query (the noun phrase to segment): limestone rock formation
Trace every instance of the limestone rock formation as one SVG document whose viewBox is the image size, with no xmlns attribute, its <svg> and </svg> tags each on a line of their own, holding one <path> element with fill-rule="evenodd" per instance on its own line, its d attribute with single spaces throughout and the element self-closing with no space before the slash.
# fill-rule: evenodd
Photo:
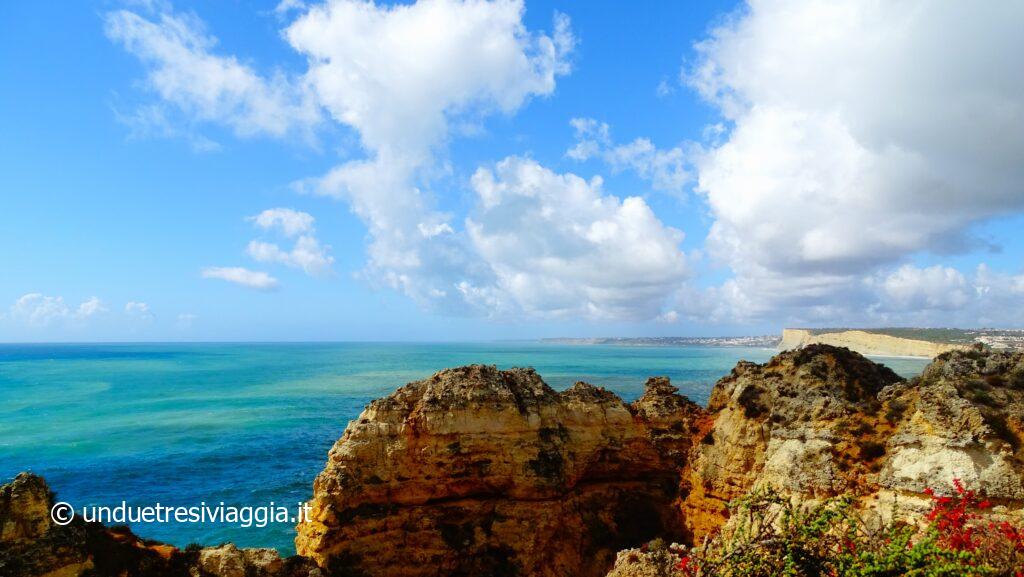
<svg viewBox="0 0 1024 577">
<path fill-rule="evenodd" d="M 42 478 L 23 472 L 10 483 L 0 487 L 0 542 L 26 542 L 40 538 L 45 534 L 51 523 L 50 510 L 52 495 Z"/>
<path fill-rule="evenodd" d="M 710 400 L 708 433 L 693 448 L 683 482 L 686 494 L 680 509 L 691 539 L 699 539 L 727 522 L 726 504 L 757 486 L 768 485 L 800 499 L 820 499 L 845 493 L 859 496 L 859 506 L 887 516 L 898 498 L 902 508 L 926 508 L 927 499 L 922 492 L 928 487 L 949 494 L 953 478 L 1005 505 L 1004 511 L 1015 515 L 1024 505 L 1024 462 L 1020 444 L 1024 427 L 1024 353 L 991 352 L 980 349 L 950 351 L 939 356 L 920 376 L 907 382 L 888 369 L 844 348 L 811 345 L 779 354 L 764 365 L 742 362 L 715 386 Z"/>
<path fill-rule="evenodd" d="M 326 468 L 315 481 L 312 521 L 298 525 L 297 550 L 331 571 L 387 576 L 530 575 L 604 575 L 618 550 L 661 535 L 678 535 L 681 528 L 674 504 L 678 497 L 679 469 L 691 444 L 702 409 L 677 394 L 666 379 L 650 379 L 644 395 L 630 407 L 609 391 L 581 382 L 561 393 L 552 390 L 532 369 L 499 370 L 492 366 L 477 365 L 442 371 L 428 379 L 408 384 L 391 395 L 371 403 L 331 450 Z"/>
<path fill-rule="evenodd" d="M 741 361 L 728 376 L 720 380 L 713 389 L 708 410 L 715 420 L 692 454 L 687 481 L 689 490 L 682 513 L 689 530 L 698 538 L 725 522 L 727 502 L 744 495 L 757 484 L 769 484 L 802 496 L 823 498 L 845 492 L 863 490 L 866 474 L 877 468 L 880 448 L 875 436 L 885 433 L 875 418 L 882 406 L 876 396 L 885 387 L 903 381 L 896 373 L 848 350 L 821 345 L 814 345 L 780 354 L 762 365 Z"/>
<path fill-rule="evenodd" d="M 1024 356 L 1024 352 L 995 352 L 973 349 L 940 355 L 913 381 L 884 391 L 880 398 L 886 402 L 889 416 L 899 415 L 886 447 L 887 458 L 877 481 L 883 488 L 906 494 L 918 494 L 927 487 L 949 493 L 951 480 L 956 477 L 970 487 L 983 488 L 989 498 L 1006 503 L 1024 504 Z"/>
<path fill-rule="evenodd" d="M 0 575 L 7 577 L 76 577 L 82 575 L 93 577 L 322 577 L 322 571 L 307 559 L 297 557 L 282 559 L 273 549 L 239 549 L 230 544 L 214 547 L 182 550 L 156 542 L 142 540 L 125 528 L 107 528 L 97 523 L 87 523 L 77 516 L 65 526 L 54 524 L 49 516 L 54 496 L 43 479 L 28 473 L 21 473 L 12 482 L 0 487 Z"/>
</svg>

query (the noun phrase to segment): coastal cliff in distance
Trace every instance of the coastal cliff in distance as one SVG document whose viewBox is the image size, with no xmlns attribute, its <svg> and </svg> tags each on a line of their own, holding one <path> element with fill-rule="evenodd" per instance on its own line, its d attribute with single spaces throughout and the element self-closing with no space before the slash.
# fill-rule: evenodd
<svg viewBox="0 0 1024 577">
<path fill-rule="evenodd" d="M 847 348 L 863 355 L 873 356 L 914 357 L 933 358 L 948 351 L 968 349 L 971 345 L 967 343 L 956 343 L 942 342 L 898 336 L 865 330 L 841 330 L 837 331 L 802 329 L 784 329 L 781 342 L 778 347 L 782 351 L 797 349 L 813 344 L 822 344 Z"/>
</svg>

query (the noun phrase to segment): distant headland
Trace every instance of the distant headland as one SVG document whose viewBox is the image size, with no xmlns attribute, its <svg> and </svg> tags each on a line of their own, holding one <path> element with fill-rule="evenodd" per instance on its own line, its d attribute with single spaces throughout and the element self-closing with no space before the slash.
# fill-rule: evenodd
<svg viewBox="0 0 1024 577">
<path fill-rule="evenodd" d="M 542 342 L 558 344 L 589 345 L 649 346 L 734 346 L 775 348 L 781 343 L 781 337 L 777 335 L 763 335 L 759 336 L 709 337 L 615 337 L 547 338 L 541 339 Z"/>
<path fill-rule="evenodd" d="M 1024 329 L 974 329 L 940 328 L 889 327 L 885 328 L 787 328 L 779 335 L 710 337 L 602 337 L 580 338 L 546 338 L 542 342 L 583 345 L 656 346 L 736 346 L 777 348 L 781 350 L 791 350 L 813 344 L 825 344 L 844 347 L 864 355 L 877 356 L 899 356 L 931 358 L 948 351 L 969 348 L 978 343 L 995 350 L 1007 350 L 1024 349 Z"/>
</svg>

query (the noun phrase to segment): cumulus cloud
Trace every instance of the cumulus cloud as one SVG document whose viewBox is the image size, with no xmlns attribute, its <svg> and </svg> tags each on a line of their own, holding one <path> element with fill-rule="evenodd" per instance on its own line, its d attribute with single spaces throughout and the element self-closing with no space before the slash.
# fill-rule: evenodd
<svg viewBox="0 0 1024 577">
<path fill-rule="evenodd" d="M 973 248 L 972 224 L 1024 208 L 1024 162 L 1024 81 L 1016 55 L 1024 51 L 1024 39 L 1015 26 L 1024 16 L 1023 5 L 905 2 L 753 0 L 697 46 L 697 64 L 685 71 L 685 81 L 719 109 L 732 128 L 721 143 L 697 158 L 698 188 L 715 219 L 706 243 L 710 252 L 730 265 L 737 276 L 717 291 L 739 310 L 780 312 L 797 291 L 774 289 L 780 281 L 803 287 L 834 302 L 855 286 L 864 300 L 865 279 L 921 250 L 941 254 Z M 926 278 L 948 284 L 957 280 L 944 269 L 918 273 L 900 268 L 887 285 L 889 296 L 909 307 L 952 304 L 909 287 Z M 820 302 L 812 298 L 807 304 L 807 313 Z"/>
<path fill-rule="evenodd" d="M 654 190 L 679 193 L 694 184 L 712 219 L 705 252 L 731 269 L 733 277 L 710 289 L 692 288 L 678 230 L 665 226 L 638 195 L 621 199 L 603 192 L 600 180 L 556 173 L 531 160 L 513 157 L 476 172 L 472 184 L 475 197 L 466 220 L 440 209 L 435 188 L 450 138 L 496 114 L 512 114 L 532 98 L 551 95 L 560 76 L 569 72 L 574 40 L 567 17 L 557 14 L 550 33 L 526 29 L 522 0 L 426 0 L 393 6 L 352 0 L 332 0 L 319 4 L 288 1 L 279 4 L 283 40 L 306 61 L 302 71 L 267 73 L 222 52 L 197 18 L 158 8 L 146 15 L 118 10 L 105 16 L 107 35 L 142 60 L 158 104 L 137 114 L 139 125 L 173 134 L 172 110 L 190 122 L 220 122 L 241 135 L 306 133 L 330 121 L 353 132 L 362 148 L 325 174 L 293 183 L 297 190 L 343 199 L 369 229 L 364 279 L 400 290 L 424 305 L 446 311 L 646 319 L 676 322 L 682 317 L 719 320 L 780 319 L 803 322 L 897 318 L 908 309 L 945 313 L 957 309 L 990 316 L 997 303 L 1014 302 L 1017 276 L 978 269 L 972 276 L 944 267 L 903 267 L 920 253 L 947 254 L 980 246 L 971 233 L 973 225 L 1023 208 L 1024 80 L 1014 59 L 1024 41 L 1013 26 L 1023 16 L 1008 6 L 840 1 L 755 0 L 714 29 L 696 48 L 695 65 L 684 69 L 684 80 L 722 115 L 702 136 L 702 142 L 661 149 L 645 138 L 616 143 L 607 124 L 583 117 L 572 121 L 577 139 L 566 155 L 577 160 L 600 159 L 614 172 L 633 171 Z M 312 215 L 277 207 L 252 217 L 256 227 L 286 239 L 253 239 L 246 251 L 256 262 L 288 265 L 316 275 L 329 270 L 334 259 L 316 237 Z M 213 266 L 202 274 L 258 288 L 274 288 L 278 281 L 265 272 Z"/>
<path fill-rule="evenodd" d="M 437 155 L 447 141 L 452 122 L 478 121 L 490 113 L 513 113 L 530 97 L 551 94 L 557 76 L 568 72 L 567 57 L 574 43 L 567 18 L 557 14 L 552 35 L 529 32 L 522 23 L 523 3 L 517 0 L 487 2 L 452 0 L 422 0 L 414 4 L 389 7 L 360 2 L 336 1 L 312 8 L 285 30 L 290 45 L 310 58 L 307 77 L 334 120 L 356 129 L 368 157 L 340 165 L 323 177 L 304 182 L 301 188 L 347 200 L 352 210 L 365 222 L 371 235 L 365 278 L 392 286 L 422 303 L 445 310 L 459 311 L 474 307 L 460 286 L 480 286 L 491 273 L 466 252 L 465 240 L 449 223 L 451 216 L 437 210 L 426 188 Z"/>
<path fill-rule="evenodd" d="M 314 231 L 315 218 L 307 213 L 288 208 L 273 208 L 264 210 L 259 214 L 249 218 L 260 228 L 266 230 L 279 229 L 287 238 Z"/>
<path fill-rule="evenodd" d="M 517 0 L 498 0 L 491 2 L 452 0 L 422 0 L 411 5 L 379 6 L 369 2 L 335 0 L 311 8 L 284 31 L 291 46 L 309 58 L 307 77 L 322 103 L 336 120 L 357 129 L 365 147 L 387 161 L 395 155 L 415 164 L 425 163 L 430 150 L 446 138 L 451 116 L 468 112 L 515 111 L 530 95 L 550 93 L 555 87 L 555 76 L 568 71 L 565 56 L 573 44 L 567 17 L 557 17 L 553 36 L 529 33 L 522 24 L 523 4 Z"/>
<path fill-rule="evenodd" d="M 307 131 L 320 121 L 320 113 L 311 93 L 302 82 L 278 72 L 266 78 L 234 57 L 215 54 L 217 39 L 207 34 L 201 20 L 189 14 L 177 14 L 165 9 L 152 9 L 153 17 L 147 17 L 128 10 L 118 10 L 107 13 L 104 18 L 105 34 L 140 59 L 147 67 L 146 86 L 160 97 L 162 101 L 190 119 L 228 124 L 241 136 L 260 134 L 281 136 L 294 130 Z M 164 108 L 150 105 L 123 116 L 122 121 L 135 124 L 138 130 L 169 130 Z"/>
<path fill-rule="evenodd" d="M 971 273 L 965 274 L 955 269 L 939 265 L 928 267 L 902 266 L 887 274 L 879 275 L 867 283 L 877 299 L 869 307 L 870 314 L 884 323 L 898 322 L 905 324 L 968 326 L 1010 326 L 1024 323 L 1024 275 L 1015 275 L 993 271 L 986 264 L 981 264 Z"/>
<path fill-rule="evenodd" d="M 498 293 L 486 292 L 482 295 L 492 299 L 504 295 L 526 312 L 577 317 L 647 319 L 657 316 L 673 290 L 686 274 L 686 258 L 679 248 L 683 233 L 661 223 L 641 197 L 617 198 L 603 193 L 600 177 L 587 181 L 573 174 L 558 174 L 531 160 L 509 156 L 492 170 L 480 168 L 471 182 L 479 200 L 476 213 L 465 222 L 473 246 L 495 274 Z"/>
<path fill-rule="evenodd" d="M 98 297 L 90 297 L 73 309 L 67 305 L 62 296 L 49 296 L 38 293 L 27 293 L 16 300 L 9 310 L 9 315 L 12 320 L 31 326 L 44 327 L 60 322 L 70 320 L 85 320 L 107 310 Z"/>
<path fill-rule="evenodd" d="M 431 189 L 432 176 L 444 171 L 444 150 L 454 127 L 478 126 L 489 115 L 513 113 L 531 98 L 553 93 L 557 77 L 569 72 L 569 56 L 575 44 L 568 18 L 556 13 L 551 33 L 529 31 L 523 23 L 523 0 L 422 0 L 409 4 L 388 5 L 352 0 L 332 0 L 319 4 L 281 2 L 276 13 L 281 17 L 296 14 L 281 34 L 288 44 L 307 59 L 305 72 L 265 76 L 233 57 L 216 53 L 215 41 L 196 18 L 159 10 L 152 18 L 126 11 L 111 12 L 106 18 L 107 35 L 138 56 L 148 68 L 147 84 L 164 101 L 193 120 L 222 122 L 243 135 L 256 132 L 279 135 L 329 119 L 354 131 L 366 155 L 339 165 L 323 176 L 294 183 L 298 190 L 344 199 L 369 229 L 368 260 L 361 276 L 373 283 L 392 286 L 428 306 L 462 312 L 476 308 L 479 296 L 467 297 L 492 281 L 495 273 L 475 255 L 449 214 L 437 209 Z M 256 217 L 269 228 L 292 226 L 290 236 L 300 236 L 292 250 L 259 239 L 249 245 L 249 254 L 260 261 L 298 266 L 310 273 L 331 264 L 320 245 L 287 215 L 276 213 Z"/>
<path fill-rule="evenodd" d="M 984 326 L 1005 326 L 1009 324 L 1024 325 L 1024 274 L 1009 274 L 1002 272 L 994 271 L 983 263 L 976 268 L 972 284 L 977 294 L 977 298 L 985 305 L 976 317 L 977 324 Z"/>
<path fill-rule="evenodd" d="M 971 290 L 964 275 L 955 269 L 938 265 L 925 268 L 918 268 L 911 265 L 904 265 L 884 278 L 879 287 L 884 298 L 885 303 L 898 310 L 956 310 L 968 303 L 975 291 Z"/>
<path fill-rule="evenodd" d="M 290 251 L 283 250 L 276 244 L 255 240 L 251 241 L 247 247 L 247 254 L 258 262 L 282 264 L 288 266 L 301 269 L 309 275 L 316 276 L 327 274 L 335 258 L 327 254 L 328 247 L 322 246 L 314 236 L 304 235 L 298 238 Z"/>
<path fill-rule="evenodd" d="M 616 144 L 612 141 L 609 125 L 590 118 L 574 118 L 569 122 L 574 129 L 576 142 L 574 146 L 567 151 L 566 155 L 574 160 L 583 161 L 596 157 L 606 162 L 614 172 L 629 170 L 636 172 L 638 176 L 649 181 L 654 190 L 680 194 L 693 178 L 687 168 L 690 156 L 679 146 L 669 149 L 658 149 L 648 138 L 637 138 L 628 144 Z"/>
<path fill-rule="evenodd" d="M 315 236 L 314 217 L 307 213 L 288 208 L 274 208 L 265 210 L 258 215 L 248 218 L 263 230 L 278 230 L 285 237 L 297 237 L 291 250 L 284 250 L 278 244 L 257 240 L 251 241 L 246 250 L 249 256 L 258 262 L 282 264 L 291 267 L 301 269 L 311 276 L 320 276 L 328 273 L 335 259 L 328 254 L 330 247 L 322 245 Z"/>
<path fill-rule="evenodd" d="M 39 293 L 30 293 L 24 295 L 15 301 L 10 310 L 10 314 L 13 319 L 21 320 L 30 325 L 45 326 L 58 319 L 67 318 L 70 314 L 70 310 L 64 301 L 63 297 L 46 296 Z"/>
<path fill-rule="evenodd" d="M 276 288 L 279 284 L 277 279 L 265 272 L 249 270 L 243 267 L 208 267 L 203 269 L 201 274 L 205 278 L 219 279 L 244 286 L 261 290 L 268 290 Z"/>
<path fill-rule="evenodd" d="M 88 318 L 107 311 L 108 310 L 103 304 L 101 300 L 95 296 L 93 296 L 80 303 L 75 311 L 74 316 L 81 319 Z"/>
</svg>

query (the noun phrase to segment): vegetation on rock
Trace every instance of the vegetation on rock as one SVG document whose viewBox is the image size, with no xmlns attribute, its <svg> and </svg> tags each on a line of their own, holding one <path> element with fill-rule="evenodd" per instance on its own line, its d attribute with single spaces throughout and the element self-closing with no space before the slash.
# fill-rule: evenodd
<svg viewBox="0 0 1024 577">
<path fill-rule="evenodd" d="M 992 505 L 954 479 L 955 495 L 939 495 L 929 490 L 932 507 L 924 516 L 898 516 L 889 521 L 866 515 L 854 507 L 855 499 L 850 496 L 833 497 L 816 504 L 801 504 L 771 488 L 759 489 L 729 505 L 734 521 L 693 549 L 655 541 L 640 549 L 621 552 L 609 577 L 893 577 L 900 576 L 945 577 L 1021 577 L 1024 573 L 1024 529 L 1008 521 L 995 521 L 983 513 Z"/>
</svg>

